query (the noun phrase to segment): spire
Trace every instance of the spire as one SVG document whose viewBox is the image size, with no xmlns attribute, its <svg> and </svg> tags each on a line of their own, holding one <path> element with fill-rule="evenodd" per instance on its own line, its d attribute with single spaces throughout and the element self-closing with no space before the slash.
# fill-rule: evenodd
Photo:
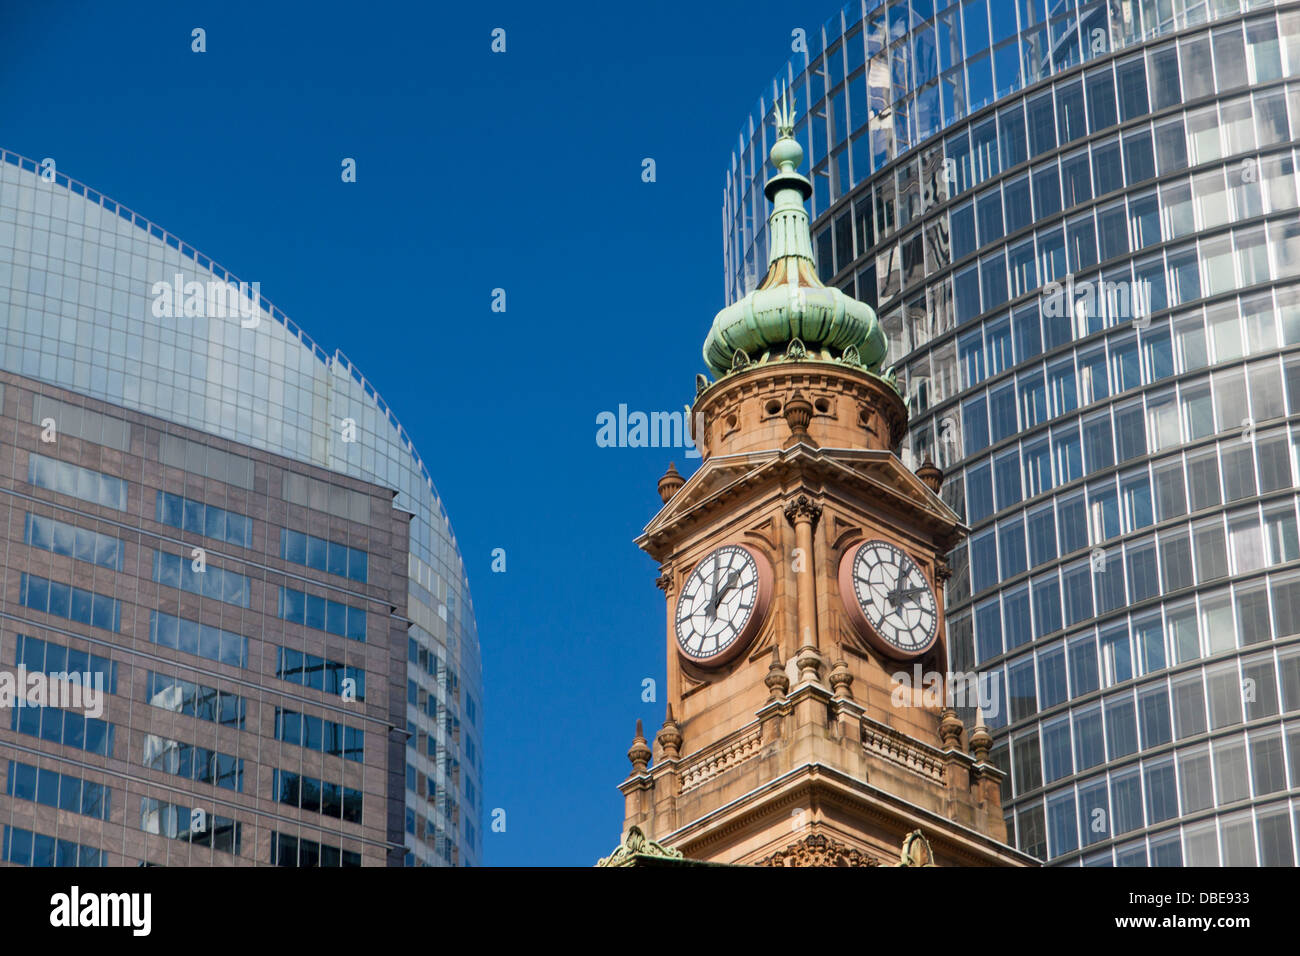
<svg viewBox="0 0 1300 956">
<path fill-rule="evenodd" d="M 778 136 L 769 154 L 769 160 L 778 172 L 765 183 L 764 195 L 774 204 L 769 220 L 770 263 L 774 264 L 781 260 L 792 257 L 806 260 L 811 266 L 813 258 L 809 221 L 804 203 L 813 193 L 812 182 L 796 171 L 803 161 L 803 149 L 793 135 L 794 119 L 786 91 L 777 107 L 774 118 Z"/>
<path fill-rule="evenodd" d="M 808 214 L 804 204 L 813 193 L 812 183 L 797 171 L 804 158 L 802 148 L 794 136 L 794 112 L 787 93 L 783 92 L 774 114 L 777 136 L 768 156 L 776 172 L 765 184 L 765 195 L 773 204 L 768 220 L 769 262 L 767 273 L 758 288 L 718 313 L 704 345 L 704 361 L 716 378 L 746 368 L 753 361 L 761 362 L 781 360 L 844 363 L 878 375 L 886 352 L 886 339 L 871 307 L 821 283 L 815 266 Z"/>
</svg>

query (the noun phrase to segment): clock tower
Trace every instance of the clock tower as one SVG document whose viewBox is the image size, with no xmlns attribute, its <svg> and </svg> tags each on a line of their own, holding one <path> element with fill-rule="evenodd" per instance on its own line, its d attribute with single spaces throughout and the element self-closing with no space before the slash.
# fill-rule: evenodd
<svg viewBox="0 0 1300 956">
<path fill-rule="evenodd" d="M 966 728 L 956 712 L 977 676 L 949 674 L 943 594 L 948 571 L 944 557 L 966 529 L 938 496 L 943 474 L 929 462 L 913 474 L 896 456 L 908 419 L 892 370 L 883 370 L 887 342 L 871 308 L 818 281 L 804 203 L 813 187 L 797 170 L 802 160 L 788 105 L 782 104 L 770 159 L 777 172 L 768 182 L 770 265 L 758 289 L 717 314 L 703 349 L 712 380 L 699 375 L 692 419 L 702 466 L 687 480 L 671 466 L 657 486 L 664 505 L 636 543 L 659 563 L 666 602 L 667 719 L 650 740 L 639 727 L 629 755 L 633 770 L 620 787 L 625 799 L 624 845 L 606 863 L 653 859 L 769 865 L 1028 865 L 1037 862 L 1008 846 L 1001 804 L 1002 773 L 989 761 L 991 738 L 981 719 Z"/>
</svg>

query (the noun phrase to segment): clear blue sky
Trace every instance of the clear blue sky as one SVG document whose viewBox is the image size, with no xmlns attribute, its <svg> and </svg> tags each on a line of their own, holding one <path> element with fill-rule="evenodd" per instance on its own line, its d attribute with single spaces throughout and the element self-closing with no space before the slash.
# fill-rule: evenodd
<svg viewBox="0 0 1300 956">
<path fill-rule="evenodd" d="M 677 451 L 597 447 L 596 414 L 607 409 L 672 410 L 692 400 L 703 338 L 722 303 L 720 205 L 724 172 L 747 110 L 788 57 L 792 28 L 816 29 L 835 3 L 724 2 L 408 4 L 241 2 L 23 3 L 0 1 L 0 145 L 57 168 L 150 218 L 260 289 L 325 349 L 342 348 L 384 395 L 415 440 L 448 507 L 469 571 L 484 659 L 486 730 L 485 807 L 507 810 L 507 832 L 483 831 L 488 865 L 590 864 L 617 844 L 622 821 L 621 782 L 636 717 L 657 729 L 664 704 L 641 702 L 642 678 L 663 682 L 666 613 L 655 566 L 632 542 L 659 505 L 654 484 L 672 458 L 687 475 L 696 466 Z M 357 159 L 357 183 L 340 182 L 342 158 Z M 190 52 L 193 27 L 206 29 L 207 53 Z M 507 573 L 491 573 L 491 551 L 506 548 Z M 489 51 L 495 27 L 507 30 L 507 53 Z M 490 312 L 492 289 L 506 289 L 507 312 Z M 657 161 L 657 183 L 640 180 L 644 157 Z"/>
</svg>

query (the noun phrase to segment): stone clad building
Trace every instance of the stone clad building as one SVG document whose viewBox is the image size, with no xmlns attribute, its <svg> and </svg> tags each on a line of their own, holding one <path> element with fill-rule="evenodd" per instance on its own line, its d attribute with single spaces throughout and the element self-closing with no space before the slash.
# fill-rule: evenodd
<svg viewBox="0 0 1300 956">
<path fill-rule="evenodd" d="M 109 691 L 103 714 L 0 708 L 0 865 L 96 864 L 455 866 L 480 862 L 483 758 L 481 669 L 476 625 L 463 561 L 428 467 L 389 405 L 342 352 L 327 353 L 259 292 L 171 233 L 84 184 L 0 149 L 0 501 L 8 545 L 0 565 L 0 702 L 6 674 L 74 670 L 102 674 Z"/>
</svg>

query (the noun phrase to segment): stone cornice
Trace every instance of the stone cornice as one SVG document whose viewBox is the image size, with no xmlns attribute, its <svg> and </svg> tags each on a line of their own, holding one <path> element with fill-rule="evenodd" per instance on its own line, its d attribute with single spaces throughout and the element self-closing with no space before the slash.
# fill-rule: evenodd
<svg viewBox="0 0 1300 956">
<path fill-rule="evenodd" d="M 711 459 L 651 522 L 635 542 L 660 562 L 670 557 L 669 542 L 733 506 L 739 498 L 757 499 L 754 490 L 779 488 L 798 482 L 809 488 L 819 486 L 855 490 L 861 497 L 884 504 L 887 509 L 905 507 L 909 515 L 946 547 L 960 539 L 966 529 L 958 517 L 890 452 L 850 449 L 814 449 L 802 443 L 788 449 L 735 456 L 745 461 Z M 710 490 L 707 481 L 738 466 L 748 469 Z"/>
<path fill-rule="evenodd" d="M 969 827 L 906 801 L 896 795 L 823 764 L 805 763 L 731 801 L 704 818 L 692 822 L 665 836 L 663 842 L 683 849 L 696 842 L 716 843 L 745 830 L 774 812 L 782 816 L 787 808 L 806 804 L 815 790 L 818 797 L 852 813 L 891 827 L 901 826 L 903 833 L 922 828 L 937 853 L 954 858 L 959 865 L 989 865 L 992 857 L 994 864 L 1040 866 L 1040 861 L 1010 846 L 1000 843 Z"/>
</svg>

